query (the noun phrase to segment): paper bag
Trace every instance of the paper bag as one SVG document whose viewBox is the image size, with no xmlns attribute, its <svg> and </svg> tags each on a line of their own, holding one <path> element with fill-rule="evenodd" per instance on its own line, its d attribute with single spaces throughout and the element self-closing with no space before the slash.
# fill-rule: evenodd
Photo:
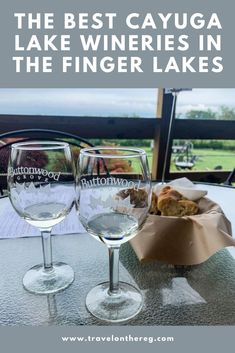
<svg viewBox="0 0 235 353">
<path fill-rule="evenodd" d="M 203 198 L 198 202 L 199 210 L 199 214 L 193 216 L 177 217 L 169 217 L 149 215 L 141 231 L 131 240 L 131 244 L 137 256 L 141 262 L 145 261 L 156 260 L 176 265 L 193 265 L 201 263 L 206 260 L 216 252 L 221 249 L 228 246 L 235 246 L 235 240 L 231 237 L 232 232 L 230 223 L 219 206 L 207 198 Z"/>
</svg>

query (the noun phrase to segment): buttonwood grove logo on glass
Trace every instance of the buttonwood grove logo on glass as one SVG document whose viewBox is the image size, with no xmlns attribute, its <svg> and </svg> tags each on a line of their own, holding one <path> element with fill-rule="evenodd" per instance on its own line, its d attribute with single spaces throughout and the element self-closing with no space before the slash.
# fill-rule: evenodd
<svg viewBox="0 0 235 353">
<path fill-rule="evenodd" d="M 98 187 L 103 186 L 114 186 L 132 188 L 138 190 L 140 187 L 141 182 L 140 180 L 136 182 L 129 180 L 120 178 L 110 177 L 93 177 L 92 179 L 88 180 L 85 178 L 81 178 L 80 180 L 80 184 L 82 189 Z"/>
<path fill-rule="evenodd" d="M 28 167 L 19 167 L 15 169 L 9 166 L 8 171 L 8 176 L 11 177 L 15 177 L 17 181 L 41 181 L 46 182 L 52 179 L 58 182 L 61 172 L 55 172 L 40 168 Z"/>
</svg>

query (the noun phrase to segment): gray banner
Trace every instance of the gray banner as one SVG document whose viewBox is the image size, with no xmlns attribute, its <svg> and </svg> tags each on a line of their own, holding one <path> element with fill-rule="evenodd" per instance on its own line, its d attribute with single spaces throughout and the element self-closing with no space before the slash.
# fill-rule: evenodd
<svg viewBox="0 0 235 353">
<path fill-rule="evenodd" d="M 36 353 L 47 352 L 68 352 L 108 352 L 117 353 L 121 351 L 138 353 L 147 352 L 159 352 L 163 353 L 188 352 L 192 353 L 205 352 L 219 353 L 223 351 L 227 352 L 229 347 L 233 347 L 234 343 L 234 327 L 155 327 L 68 327 L 28 328 L 24 327 L 18 328 L 1 328 L 0 335 L 2 351 L 11 353 L 16 352 L 23 352 L 27 353 L 32 352 Z M 156 339 L 159 337 L 164 338 L 172 337 L 174 341 L 156 341 L 152 343 L 151 337 Z M 62 341 L 67 337 L 77 338 L 77 341 Z M 120 341 L 122 337 L 129 337 L 129 342 Z M 144 342 L 137 341 L 140 337 L 148 339 Z M 109 337 L 111 342 L 103 342 L 102 339 L 107 339 Z M 82 337 L 88 340 L 85 342 L 79 341 Z"/>
<path fill-rule="evenodd" d="M 235 3 L 230 0 L 203 0 L 191 1 L 179 0 L 175 1 L 157 0 L 127 0 L 123 1 L 109 0 L 90 0 L 82 1 L 68 0 L 64 1 L 40 0 L 9 0 L 0 4 L 0 43 L 1 47 L 0 66 L 0 87 L 44 87 L 48 88 L 73 87 L 91 88 L 104 87 L 134 87 L 234 87 L 235 78 L 234 61 L 231 45 L 234 41 L 233 25 L 234 19 Z M 124 50 L 112 51 L 109 46 L 106 51 L 102 44 L 96 51 L 84 51 L 81 44 L 80 34 L 86 37 L 90 34 L 102 36 L 101 44 L 103 41 L 103 35 L 127 35 L 137 35 L 138 45 L 133 45 L 138 50 L 130 51 L 127 46 Z M 13 15 L 17 13 L 41 13 L 41 25 L 44 26 L 44 13 L 54 13 L 54 28 L 49 29 L 37 28 L 28 29 L 28 17 L 23 17 L 23 29 L 17 29 L 17 20 Z M 198 50 L 198 39 L 199 35 L 221 36 L 221 50 L 216 50 L 213 45 L 211 50 Z M 164 35 L 174 35 L 175 44 L 171 44 L 173 51 L 157 50 L 157 36 Z M 97 57 L 97 72 L 83 72 L 82 58 L 85 56 L 89 58 Z M 188 20 L 188 26 L 184 29 L 175 29 L 174 13 L 186 13 Z M 202 13 L 205 24 L 202 29 L 194 29 L 190 23 L 190 17 L 195 13 Z M 53 42 L 58 50 L 44 51 L 44 34 L 57 36 Z M 70 30 L 64 28 L 64 13 L 74 13 L 76 27 Z M 106 56 L 111 57 L 114 68 L 111 72 L 103 72 L 100 66 L 101 59 Z M 140 39 L 142 35 L 153 37 L 153 50 L 142 50 Z M 182 56 L 188 58 L 195 57 L 190 64 L 197 72 L 188 72 L 182 73 Z M 94 22 L 91 15 L 98 12 L 102 14 L 104 25 L 101 29 L 90 28 Z M 60 51 L 60 35 L 70 35 L 70 51 Z M 52 72 L 42 72 L 42 56 L 52 57 Z M 176 50 L 179 44 L 178 38 L 181 35 L 188 36 L 189 47 L 187 51 Z M 131 72 L 131 56 L 140 58 L 142 72 Z M 32 35 L 36 35 L 42 50 L 33 49 L 29 51 L 26 50 Z M 214 27 L 207 29 L 212 13 L 217 13 L 222 29 Z M 170 56 L 174 56 L 180 72 L 170 71 L 165 73 Z M 26 72 L 26 61 L 32 62 L 38 56 L 38 72 Z M 208 72 L 199 73 L 199 56 L 208 58 Z M 138 13 L 140 17 L 135 17 L 131 20 L 132 24 L 139 25 L 139 29 L 128 28 L 126 24 L 126 16 L 131 13 Z M 167 29 L 163 30 L 159 13 L 173 13 L 168 22 Z M 148 24 L 146 28 L 142 28 L 147 13 L 151 13 L 157 28 L 152 28 Z M 213 62 L 214 57 L 222 57 L 223 70 L 219 72 L 212 72 L 213 67 L 218 68 Z M 79 13 L 88 13 L 88 29 L 78 28 L 82 23 L 82 19 L 79 20 Z M 124 68 L 126 63 L 128 72 L 118 72 L 118 57 L 124 57 Z M 62 56 L 71 57 L 67 72 L 62 72 L 63 65 Z M 113 28 L 108 29 L 108 18 L 105 13 L 117 13 L 113 21 Z M 23 57 L 20 66 L 20 72 L 16 74 L 16 63 L 11 57 Z M 19 35 L 19 44 L 24 50 L 15 51 L 15 35 Z M 157 69 L 164 72 L 153 72 L 153 57 L 157 57 L 158 64 Z M 79 57 L 80 63 L 80 72 L 76 72 L 76 62 L 75 57 Z M 82 25 L 86 27 L 86 20 Z"/>
</svg>

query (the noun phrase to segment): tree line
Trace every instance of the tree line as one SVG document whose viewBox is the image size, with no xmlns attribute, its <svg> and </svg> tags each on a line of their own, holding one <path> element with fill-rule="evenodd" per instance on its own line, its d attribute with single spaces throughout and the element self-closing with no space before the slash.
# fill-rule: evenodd
<svg viewBox="0 0 235 353">
<path fill-rule="evenodd" d="M 195 109 L 188 111 L 185 113 L 178 113 L 176 114 L 176 118 L 183 119 L 201 119 L 220 120 L 235 120 L 235 108 L 223 105 L 221 105 L 218 111 L 214 111 L 210 109 L 204 110 L 199 110 Z"/>
</svg>

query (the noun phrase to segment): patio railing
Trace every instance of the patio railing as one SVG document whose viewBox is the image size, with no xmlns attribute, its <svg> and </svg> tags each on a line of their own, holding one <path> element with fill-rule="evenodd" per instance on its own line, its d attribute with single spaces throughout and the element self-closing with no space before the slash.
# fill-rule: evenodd
<svg viewBox="0 0 235 353">
<path fill-rule="evenodd" d="M 38 128 L 49 129 L 53 129 L 76 134 L 88 139 L 98 138 L 103 139 L 154 139 L 152 174 L 153 179 L 161 179 L 162 175 L 168 130 L 173 98 L 171 94 L 167 94 L 159 90 L 158 117 L 148 118 L 99 117 L 64 116 L 0 115 L 0 134 L 6 132 L 13 130 Z M 174 119 L 170 146 L 171 148 L 173 139 L 198 139 L 235 140 L 235 121 L 204 120 Z M 171 152 L 167 157 L 166 179 L 171 179 L 183 176 L 189 177 L 191 180 L 209 182 L 221 182 L 225 181 L 230 172 L 217 170 L 209 171 L 190 171 L 170 172 L 170 166 Z"/>
</svg>

